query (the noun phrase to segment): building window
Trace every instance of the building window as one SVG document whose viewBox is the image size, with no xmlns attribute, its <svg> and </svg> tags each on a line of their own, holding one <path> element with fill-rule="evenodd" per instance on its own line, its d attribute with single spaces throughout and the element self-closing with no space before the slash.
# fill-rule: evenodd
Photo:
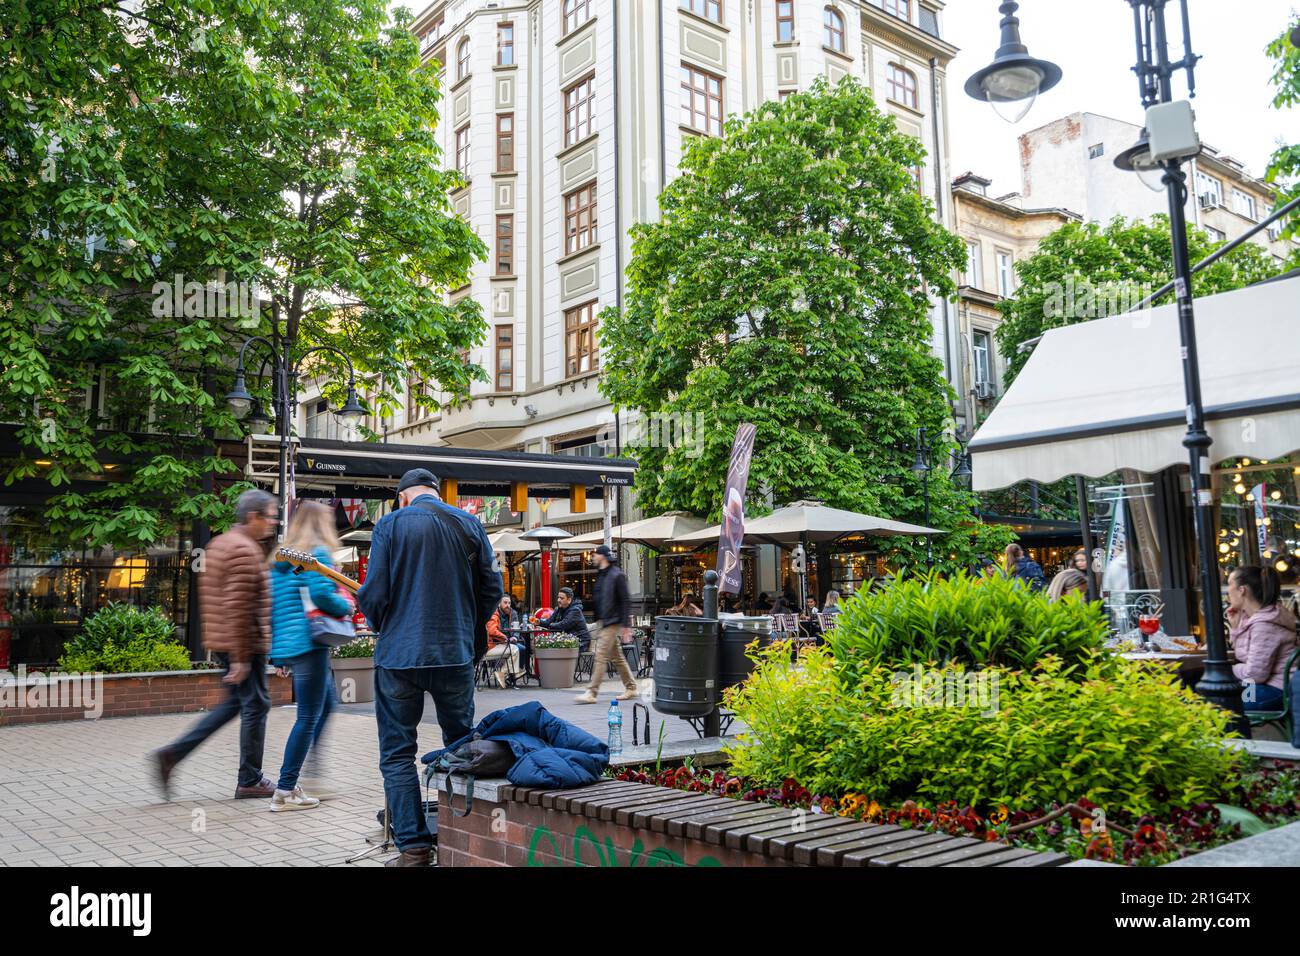
<svg viewBox="0 0 1300 956">
<path fill-rule="evenodd" d="M 469 76 L 470 64 L 470 39 L 466 37 L 459 42 L 457 49 L 457 82 L 463 80 Z"/>
<path fill-rule="evenodd" d="M 1213 197 L 1214 205 L 1222 205 L 1222 185 L 1219 180 L 1198 170 L 1195 176 L 1196 190 L 1198 196 L 1209 195 Z"/>
<path fill-rule="evenodd" d="M 497 216 L 496 237 L 496 255 L 495 274 L 499 276 L 513 275 L 513 232 L 514 218 L 513 214 L 503 214 Z"/>
<path fill-rule="evenodd" d="M 420 378 L 411 375 L 408 380 L 406 416 L 406 423 L 411 424 L 419 421 L 428 416 L 428 410 L 418 403 L 418 398 L 427 394 L 427 388 Z"/>
<path fill-rule="evenodd" d="M 700 16 L 718 23 L 722 23 L 722 9 L 721 0 L 680 0 L 681 8 Z"/>
<path fill-rule="evenodd" d="M 563 29 L 564 35 L 568 35 L 590 19 L 591 15 L 590 0 L 564 0 L 563 11 Z"/>
<path fill-rule="evenodd" d="M 469 170 L 470 125 L 466 124 L 457 130 L 455 134 L 455 158 L 456 170 L 468 179 Z"/>
<path fill-rule="evenodd" d="M 433 26 L 428 34 L 426 34 L 422 48 L 422 53 L 427 52 L 441 39 L 445 21 L 441 18 Z"/>
<path fill-rule="evenodd" d="M 585 78 L 564 91 L 565 141 L 566 147 L 581 141 L 591 134 L 594 103 L 594 75 Z"/>
<path fill-rule="evenodd" d="M 681 85 L 682 123 L 690 128 L 707 134 L 720 136 L 722 132 L 722 78 L 690 66 L 684 63 L 682 67 L 682 78 Z"/>
<path fill-rule="evenodd" d="M 980 243 L 976 241 L 966 241 L 967 261 L 965 273 L 966 283 L 970 286 L 977 289 L 982 287 L 982 256 Z"/>
<path fill-rule="evenodd" d="M 514 65 L 513 23 L 498 24 L 497 33 L 497 65 L 502 66 Z"/>
<path fill-rule="evenodd" d="M 1239 214 L 1253 221 L 1257 220 L 1256 209 L 1256 202 L 1254 197 L 1240 190 L 1234 189 L 1233 194 L 1234 209 Z"/>
<path fill-rule="evenodd" d="M 1095 159 L 1104 156 L 1105 149 L 1104 147 L 1104 143 L 1099 143 L 1089 147 L 1089 159 Z"/>
<path fill-rule="evenodd" d="M 882 8 L 885 12 L 904 20 L 910 22 L 910 0 L 883 0 Z"/>
<path fill-rule="evenodd" d="M 514 141 L 513 114 L 508 113 L 497 115 L 497 148 L 496 171 L 506 173 L 514 171 Z"/>
<path fill-rule="evenodd" d="M 997 272 L 998 294 L 1004 298 L 1009 298 L 1014 290 L 1014 281 L 1013 254 L 1005 252 L 997 252 Z"/>
<path fill-rule="evenodd" d="M 915 75 L 897 64 L 890 63 L 887 69 L 887 95 L 889 99 L 913 109 L 918 109 L 917 81 Z"/>
<path fill-rule="evenodd" d="M 915 181 L 918 194 L 924 195 L 923 174 L 923 166 L 917 165 L 910 169 L 913 178 Z"/>
<path fill-rule="evenodd" d="M 974 331 L 972 335 L 973 369 L 973 378 L 976 385 L 992 383 L 992 354 L 990 334 L 986 331 Z"/>
<path fill-rule="evenodd" d="M 778 99 L 783 102 L 790 96 L 796 93 L 797 90 L 792 89 L 778 90 Z"/>
<path fill-rule="evenodd" d="M 1219 243 L 1226 241 L 1226 233 L 1213 227 L 1205 226 L 1203 229 L 1212 242 Z"/>
<path fill-rule="evenodd" d="M 324 398 L 307 404 L 306 413 L 306 432 L 305 437 L 309 439 L 340 439 L 344 437 L 341 423 Z"/>
<path fill-rule="evenodd" d="M 827 6 L 824 11 L 824 42 L 827 47 L 836 52 L 845 53 L 845 24 L 843 16 L 836 10 Z"/>
<path fill-rule="evenodd" d="M 789 42 L 793 40 L 794 34 L 794 0 L 776 0 L 776 26 L 778 42 Z"/>
<path fill-rule="evenodd" d="M 593 301 L 565 311 L 565 339 L 566 377 L 572 377 L 598 369 L 598 347 L 596 341 L 596 311 L 597 303 Z"/>
<path fill-rule="evenodd" d="M 496 360 L 495 383 L 495 390 L 501 392 L 508 392 L 513 390 L 513 325 L 500 325 L 495 328 L 495 356 Z"/>
<path fill-rule="evenodd" d="M 586 248 L 595 242 L 597 221 L 596 214 L 596 181 L 564 196 L 565 220 L 565 251 L 566 255 Z"/>
</svg>

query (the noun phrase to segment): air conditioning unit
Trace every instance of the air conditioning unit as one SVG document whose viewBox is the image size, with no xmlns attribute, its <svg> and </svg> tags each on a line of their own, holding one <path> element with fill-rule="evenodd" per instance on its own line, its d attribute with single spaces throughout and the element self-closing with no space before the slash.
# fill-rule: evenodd
<svg viewBox="0 0 1300 956">
<path fill-rule="evenodd" d="M 1208 210 L 1216 209 L 1220 206 L 1219 198 L 1213 193 L 1200 193 L 1199 200 L 1200 208 Z"/>
<path fill-rule="evenodd" d="M 997 386 L 992 382 L 978 382 L 974 384 L 973 392 L 977 400 L 982 401 L 990 401 L 998 398 Z"/>
<path fill-rule="evenodd" d="M 1280 240 L 1282 235 L 1282 230 L 1280 226 L 1275 225 L 1269 227 L 1267 231 L 1268 239 L 1273 242 L 1276 242 Z"/>
</svg>

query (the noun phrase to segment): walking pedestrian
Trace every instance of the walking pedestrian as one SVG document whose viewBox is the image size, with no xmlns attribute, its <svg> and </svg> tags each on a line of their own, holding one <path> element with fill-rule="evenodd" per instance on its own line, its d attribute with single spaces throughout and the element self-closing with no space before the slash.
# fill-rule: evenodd
<svg viewBox="0 0 1300 956">
<path fill-rule="evenodd" d="M 212 539 L 204 552 L 202 569 L 197 575 L 204 648 L 211 651 L 226 671 L 223 681 L 229 693 L 183 737 L 151 754 L 154 776 L 165 800 L 170 798 L 170 780 L 177 764 L 230 720 L 240 717 L 240 758 L 235 799 L 270 798 L 276 788 L 262 773 L 267 716 L 270 705 L 266 673 L 267 656 L 271 646 L 270 609 L 265 543 L 272 538 L 278 523 L 278 501 L 264 490 L 248 490 L 236 502 L 236 524 L 228 531 Z"/>
<path fill-rule="evenodd" d="M 329 647 L 313 641 L 307 603 L 334 618 L 350 618 L 354 612 L 353 602 L 329 577 L 314 571 L 299 572 L 287 562 L 275 561 L 271 567 L 272 621 L 271 663 L 291 670 L 298 716 L 287 740 L 278 782 L 269 807 L 273 811 L 312 809 L 320 800 L 305 793 L 298 780 L 309 751 L 315 755 L 330 714 L 334 708 L 334 685 L 329 663 Z M 340 546 L 332 510 L 320 502 L 304 501 L 295 507 L 283 546 L 313 555 L 321 565 L 333 567 L 333 554 Z"/>
<path fill-rule="evenodd" d="M 489 541 L 478 519 L 438 497 L 436 477 L 425 468 L 406 471 L 398 483 L 398 509 L 382 517 L 374 527 L 366 582 L 356 596 L 361 609 L 378 636 L 375 655 L 376 710 L 381 768 L 394 838 L 400 853 L 388 866 L 428 866 L 433 841 L 426 820 L 415 761 L 418 726 L 423 715 L 425 692 L 432 695 L 443 742 L 457 741 L 474 727 L 474 666 L 487 653 L 487 621 L 502 599 L 501 579 Z"/>
<path fill-rule="evenodd" d="M 575 698 L 577 704 L 593 704 L 597 702 L 599 687 L 605 674 L 607 664 L 613 663 L 624 685 L 624 692 L 617 696 L 616 700 L 635 700 L 639 695 L 636 682 L 621 648 L 621 639 L 631 640 L 630 605 L 625 574 L 619 566 L 614 553 L 608 546 L 602 545 L 595 550 L 595 560 L 599 569 L 594 590 L 594 612 L 597 622 L 597 634 L 591 684 L 587 691 Z"/>
<path fill-rule="evenodd" d="M 1026 555 L 1020 544 L 1012 543 L 1007 546 L 1005 552 L 1005 562 L 1008 576 L 1022 580 L 1034 591 L 1042 591 L 1046 585 L 1044 574 L 1041 566 Z"/>
</svg>

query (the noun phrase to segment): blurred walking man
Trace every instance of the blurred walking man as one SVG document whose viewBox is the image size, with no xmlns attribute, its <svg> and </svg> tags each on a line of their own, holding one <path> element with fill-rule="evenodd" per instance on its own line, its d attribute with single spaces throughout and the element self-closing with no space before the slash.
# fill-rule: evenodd
<svg viewBox="0 0 1300 956">
<path fill-rule="evenodd" d="M 265 545 L 274 533 L 278 523 L 278 502 L 273 495 L 259 489 L 243 492 L 236 504 L 236 525 L 210 542 L 204 553 L 202 569 L 197 575 L 204 648 L 211 650 L 226 669 L 223 680 L 230 693 L 183 737 L 151 754 L 156 780 L 166 800 L 170 797 L 170 777 L 176 765 L 210 736 L 238 715 L 240 719 L 240 761 L 235 799 L 271 798 L 275 785 L 261 773 L 270 701 L 265 670 L 271 643 L 269 586 Z"/>
<path fill-rule="evenodd" d="M 416 766 L 417 729 L 423 714 L 425 693 L 432 695 L 443 742 L 450 743 L 468 735 L 474 724 L 474 666 L 487 652 L 487 622 L 502 598 L 502 587 L 491 546 L 479 520 L 439 499 L 436 476 L 421 468 L 407 471 L 398 483 L 399 509 L 382 517 L 374 527 L 366 581 L 357 594 L 358 605 L 379 637 L 375 650 L 376 716 L 379 736 L 380 764 L 393 833 L 400 854 L 388 866 L 423 866 L 429 864 L 432 840 L 426 821 Z"/>
<path fill-rule="evenodd" d="M 616 557 L 609 547 L 602 545 L 595 550 L 595 560 L 599 569 L 594 590 L 594 611 L 598 628 L 591 681 L 588 690 L 574 699 L 579 704 L 597 703 L 599 688 L 605 677 L 607 664 L 613 664 L 624 685 L 624 691 L 617 700 L 633 700 L 639 697 L 636 682 L 621 648 L 621 639 L 631 639 L 630 616 L 630 605 L 625 573 L 618 566 Z"/>
</svg>

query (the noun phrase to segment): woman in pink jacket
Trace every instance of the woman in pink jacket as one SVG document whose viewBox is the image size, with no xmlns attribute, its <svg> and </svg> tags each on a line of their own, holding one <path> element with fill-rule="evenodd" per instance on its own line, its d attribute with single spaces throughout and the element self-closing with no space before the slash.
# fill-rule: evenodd
<svg viewBox="0 0 1300 956">
<path fill-rule="evenodd" d="M 1227 614 L 1234 655 L 1237 661 L 1232 671 L 1245 685 L 1243 704 L 1245 710 L 1276 710 L 1281 708 L 1286 664 L 1297 645 L 1296 618 L 1278 602 L 1279 586 L 1277 574 L 1271 567 L 1246 566 L 1238 568 L 1229 576 L 1228 591 L 1229 606 Z"/>
</svg>

